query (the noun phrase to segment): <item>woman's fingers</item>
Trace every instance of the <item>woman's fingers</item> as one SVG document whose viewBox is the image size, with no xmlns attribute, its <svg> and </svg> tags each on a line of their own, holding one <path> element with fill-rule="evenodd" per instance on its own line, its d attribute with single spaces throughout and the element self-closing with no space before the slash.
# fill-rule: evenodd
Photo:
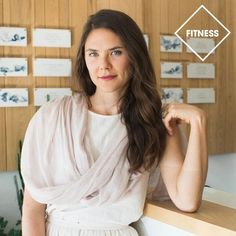
<svg viewBox="0 0 236 236">
<path fill-rule="evenodd" d="M 176 127 L 179 123 L 184 123 L 191 124 L 193 121 L 198 119 L 198 117 L 202 116 L 203 111 L 197 107 L 188 104 L 184 104 L 172 103 L 173 104 L 164 105 L 162 109 L 162 118 L 164 123 L 167 130 L 170 135 L 174 134 Z"/>
</svg>

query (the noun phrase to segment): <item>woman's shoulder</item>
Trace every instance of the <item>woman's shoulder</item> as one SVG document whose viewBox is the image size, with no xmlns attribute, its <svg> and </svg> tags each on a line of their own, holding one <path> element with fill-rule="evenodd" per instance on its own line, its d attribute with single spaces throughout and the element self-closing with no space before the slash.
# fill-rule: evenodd
<svg viewBox="0 0 236 236">
<path fill-rule="evenodd" d="M 51 112 L 55 110 L 57 110 L 63 107 L 71 106 L 78 103 L 82 100 L 84 99 L 82 94 L 80 93 L 75 93 L 72 95 L 66 95 L 61 98 L 56 98 L 48 102 L 40 107 L 39 111 L 41 110 L 43 112 Z"/>
<path fill-rule="evenodd" d="M 46 119 L 54 118 L 57 116 L 62 113 L 66 114 L 70 110 L 74 107 L 72 106 L 78 106 L 79 104 L 84 102 L 84 99 L 82 94 L 80 93 L 74 93 L 74 94 L 69 96 L 67 95 L 61 98 L 57 98 L 52 100 L 41 106 L 34 116 L 39 117 Z"/>
</svg>

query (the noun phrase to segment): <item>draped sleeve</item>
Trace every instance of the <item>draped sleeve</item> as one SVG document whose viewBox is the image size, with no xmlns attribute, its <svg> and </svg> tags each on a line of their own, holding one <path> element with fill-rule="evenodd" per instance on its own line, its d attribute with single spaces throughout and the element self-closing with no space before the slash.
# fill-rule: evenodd
<svg viewBox="0 0 236 236">
<path fill-rule="evenodd" d="M 21 169 L 26 188 L 27 188 L 33 198 L 38 201 L 44 203 L 50 203 L 62 195 L 62 193 L 70 188 L 67 184 L 76 180 L 79 174 L 74 156 L 73 137 L 75 131 L 77 135 L 84 133 L 83 122 L 85 114 L 83 105 L 79 104 L 85 102 L 79 97 L 66 96 L 64 98 L 50 102 L 39 109 L 32 118 L 28 126 L 23 143 L 21 159 Z M 82 122 L 75 127 L 71 126 L 73 118 L 72 114 L 77 114 L 78 118 Z M 78 106 L 80 109 L 76 110 Z"/>
<path fill-rule="evenodd" d="M 52 171 L 47 172 L 46 168 L 50 163 L 50 155 L 46 152 L 50 152 L 50 146 L 53 142 L 53 138 L 55 134 L 57 121 L 58 117 L 58 113 L 61 103 L 58 99 L 45 105 L 40 108 L 34 115 L 28 125 L 25 135 L 22 149 L 21 166 L 21 170 L 24 181 L 26 187 L 30 192 L 33 198 L 37 199 L 37 196 L 35 196 L 34 189 L 49 186 L 52 178 Z"/>
<path fill-rule="evenodd" d="M 87 205 L 100 205 L 115 202 L 122 198 L 129 188 L 130 181 L 129 164 L 126 156 L 127 138 L 127 132 L 125 127 L 120 121 L 120 128 L 112 135 L 111 139 L 116 140 L 115 145 L 103 148 L 99 158 L 96 162 L 91 161 L 93 158 L 88 153 L 84 144 L 84 139 L 87 127 L 87 118 L 88 110 L 86 98 L 81 95 L 69 96 L 57 101 L 48 104 L 39 109 L 30 122 L 25 137 L 22 150 L 21 170 L 25 185 L 31 195 L 36 201 L 47 204 L 58 204 L 62 205 L 83 203 Z M 122 174 L 119 173 L 122 169 Z"/>
</svg>

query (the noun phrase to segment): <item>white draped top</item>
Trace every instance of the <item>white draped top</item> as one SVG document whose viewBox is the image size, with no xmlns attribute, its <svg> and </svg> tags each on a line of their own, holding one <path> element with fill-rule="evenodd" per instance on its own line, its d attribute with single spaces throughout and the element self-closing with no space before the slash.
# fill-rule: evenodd
<svg viewBox="0 0 236 236">
<path fill-rule="evenodd" d="M 98 235 L 94 234 L 87 234 L 92 230 L 109 230 L 109 235 L 138 235 L 128 225 L 141 217 L 148 188 L 148 197 L 163 197 L 163 182 L 161 181 L 159 169 L 151 174 L 147 172 L 136 174 L 129 174 L 129 164 L 126 157 L 127 137 L 126 127 L 122 122 L 119 115 L 105 116 L 88 111 L 86 100 L 82 95 L 77 94 L 48 104 L 39 109 L 32 119 L 27 130 L 22 151 L 22 157 L 21 168 L 26 187 L 36 201 L 47 204 L 48 235 L 64 235 L 58 233 L 65 230 L 65 235 L 79 235 L 78 230 L 83 235 Z M 73 228 L 74 233 L 68 233 Z"/>
</svg>

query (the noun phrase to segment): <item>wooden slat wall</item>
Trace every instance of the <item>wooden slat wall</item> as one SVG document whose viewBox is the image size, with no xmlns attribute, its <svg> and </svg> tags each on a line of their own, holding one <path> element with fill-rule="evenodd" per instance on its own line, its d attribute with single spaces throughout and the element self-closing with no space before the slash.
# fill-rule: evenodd
<svg viewBox="0 0 236 236">
<path fill-rule="evenodd" d="M 159 86 L 180 86 L 184 88 L 193 87 L 212 87 L 216 88 L 217 100 L 216 104 L 206 105 L 201 105 L 202 108 L 206 110 L 210 117 L 209 128 L 209 147 L 211 153 L 235 152 L 236 128 L 234 122 L 235 115 L 236 96 L 234 92 L 236 88 L 236 81 L 235 77 L 236 73 L 234 57 L 235 51 L 235 39 L 233 33 L 236 27 L 233 17 L 236 12 L 236 4 L 234 0 L 131 0 L 38 0 L 0 0 L 0 25 L 5 26 L 12 26 L 27 27 L 28 33 L 28 43 L 27 47 L 0 47 L 0 57 L 27 57 L 29 65 L 29 75 L 25 78 L 0 78 L 0 87 L 25 87 L 29 89 L 30 99 L 30 105 L 26 108 L 0 108 L 0 170 L 12 170 L 16 169 L 16 156 L 19 140 L 23 139 L 26 127 L 31 117 L 35 113 L 36 109 L 33 105 L 33 88 L 42 87 L 71 87 L 76 90 L 77 86 L 75 77 L 69 78 L 34 78 L 32 75 L 32 59 L 37 57 L 60 58 L 72 58 L 74 66 L 76 53 L 83 24 L 89 15 L 103 8 L 110 8 L 124 11 L 132 17 L 138 24 L 144 33 L 148 33 L 150 37 L 150 52 L 156 72 L 159 78 L 161 60 L 181 60 L 186 63 L 189 61 L 198 61 L 194 55 L 185 53 L 181 54 L 160 54 L 159 49 L 159 38 L 160 34 L 165 33 L 173 34 L 176 29 L 192 14 L 201 3 L 205 4 L 232 32 L 230 38 L 226 40 L 216 52 L 215 56 L 210 56 L 208 61 L 216 63 L 217 73 L 217 78 L 213 81 L 190 81 L 185 78 L 179 81 L 158 80 Z M 48 48 L 36 48 L 32 47 L 32 30 L 37 27 L 70 29 L 72 33 L 72 46 L 70 49 Z"/>
<path fill-rule="evenodd" d="M 6 126 L 5 113 L 6 115 L 5 109 L 0 109 L 0 170 L 6 170 L 7 166 L 6 161 L 7 163 L 6 146 Z M 0 1 L 0 24 L 4 23 L 3 22 L 3 3 L 4 2 Z M 3 87 L 5 86 L 5 82 L 4 79 L 1 78 L 0 81 L 0 86 Z M 4 54 L 4 50 L 1 46 L 0 48 L 0 55 L 2 55 Z"/>
</svg>

